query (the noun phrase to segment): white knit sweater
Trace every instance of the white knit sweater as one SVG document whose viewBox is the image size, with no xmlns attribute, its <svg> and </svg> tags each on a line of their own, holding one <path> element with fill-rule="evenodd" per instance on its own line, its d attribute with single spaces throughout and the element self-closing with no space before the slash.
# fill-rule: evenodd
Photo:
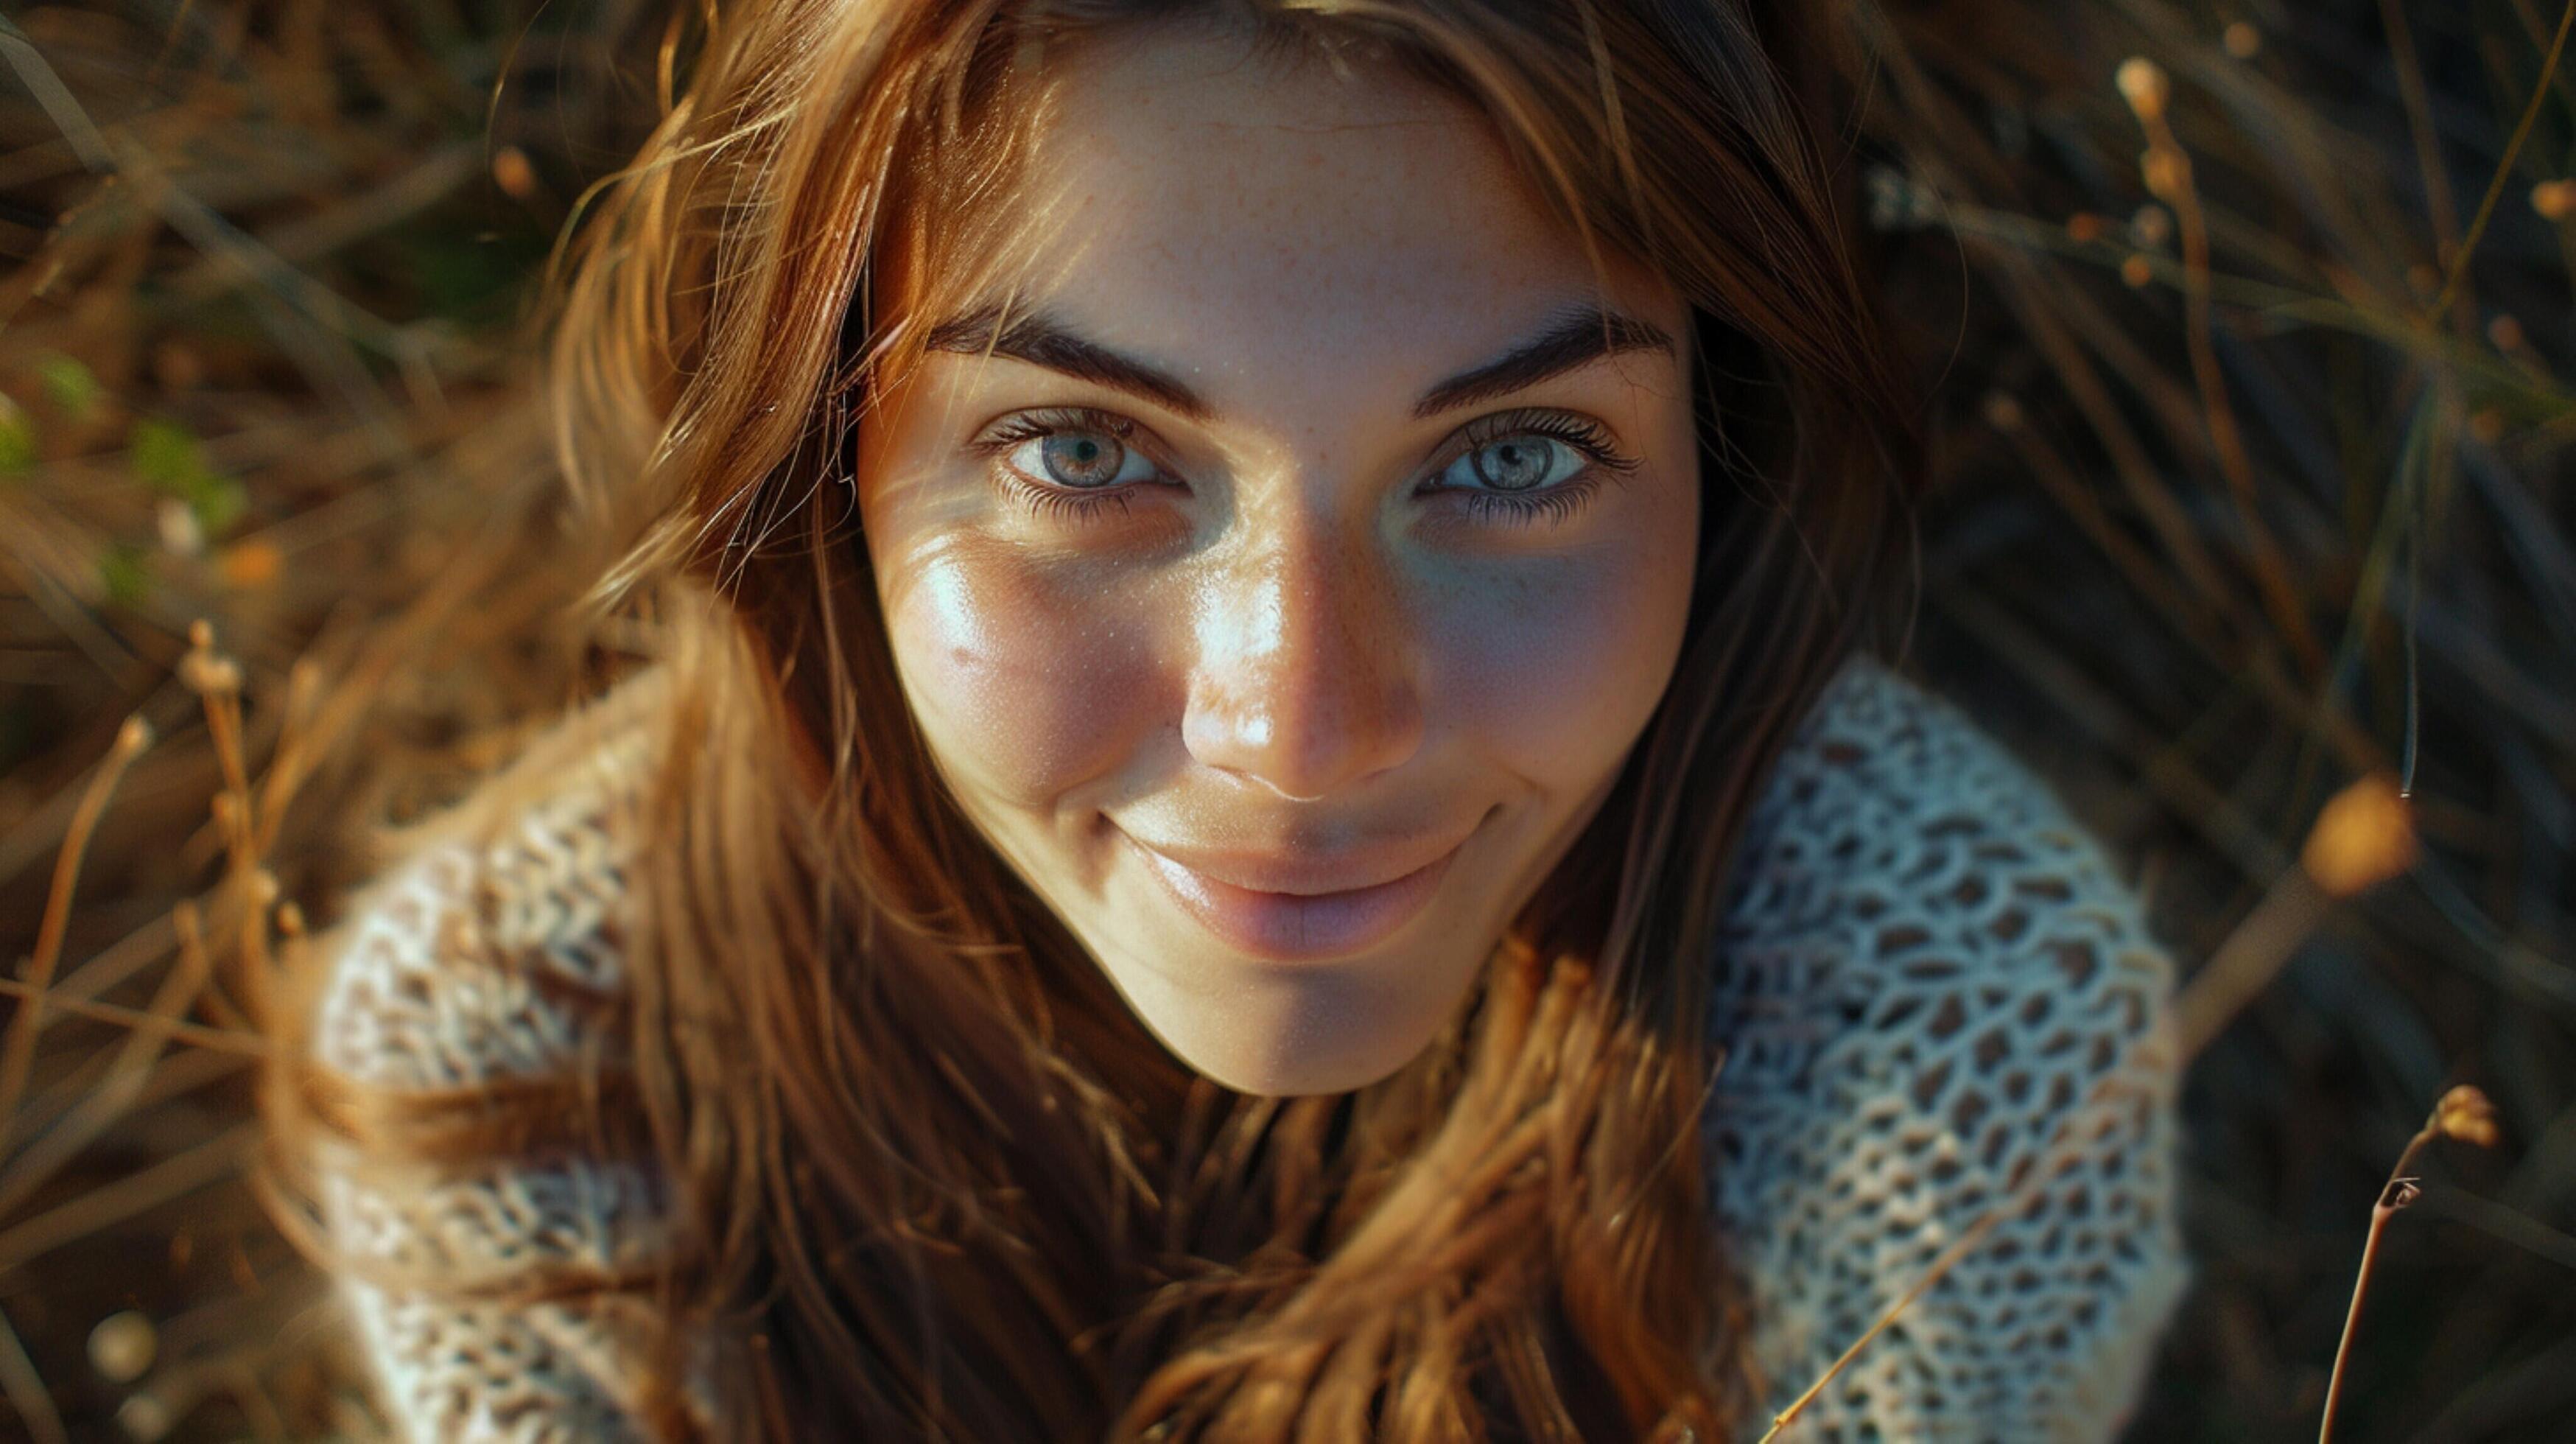
<svg viewBox="0 0 2576 1444">
<path fill-rule="evenodd" d="M 1715 1221 L 1751 1299 L 1754 1359 L 1782 1404 L 1802 1390 L 1984 1216 L 2004 1215 L 1783 1433 L 1788 1441 L 2095 1441 L 2115 1438 L 2186 1276 L 2175 1219 L 2174 1065 L 2164 1011 L 2172 968 L 2105 858 L 2044 785 L 1954 709 L 1875 661 L 1858 658 L 1837 675 L 1765 785 L 1731 889 L 1712 1028 L 1728 1052 L 1705 1122 Z M 602 800 L 642 763 L 642 729 L 602 727 L 594 714 L 578 747 L 557 746 L 542 800 L 499 813 L 469 804 L 417 835 L 326 939 L 314 1047 L 322 1065 L 377 1088 L 450 1088 L 577 1067 L 600 1026 L 565 997 L 616 993 L 626 840 L 604 825 Z M 352 1269 L 339 1283 L 395 1429 L 414 1441 L 626 1439 L 645 1319 L 631 1302 L 503 1307 L 387 1288 Z M 660 1233 L 654 1180 L 632 1163 L 585 1158 L 433 1180 L 334 1150 L 319 1160 L 324 1224 L 345 1253 L 458 1282 L 553 1264 L 641 1265 Z"/>
</svg>

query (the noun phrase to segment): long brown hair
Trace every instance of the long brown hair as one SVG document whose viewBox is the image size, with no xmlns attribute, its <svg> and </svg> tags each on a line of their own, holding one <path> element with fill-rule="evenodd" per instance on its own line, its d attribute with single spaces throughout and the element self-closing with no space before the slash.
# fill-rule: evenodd
<svg viewBox="0 0 2576 1444">
<path fill-rule="evenodd" d="M 1769 765 L 1836 664 L 1889 629 L 1917 471 L 1909 413 L 1856 252 L 1834 106 L 1855 66 L 1824 7 L 1793 0 L 1239 0 L 739 0 L 710 21 L 676 17 L 663 55 L 661 124 L 574 234 L 550 364 L 560 460 L 599 556 L 598 613 L 653 626 L 653 752 L 640 798 L 620 1049 L 598 1075 L 486 1097 L 379 1107 L 369 1144 L 450 1165 L 553 1136 L 566 1109 L 659 1160 L 679 1231 L 671 1266 L 651 1279 L 549 1277 L 548 1292 L 643 1291 L 665 1306 L 656 1427 L 687 1435 L 681 1362 L 712 1363 L 720 1432 L 800 1438 L 1723 1438 L 1748 1397 L 1740 1305 L 1707 1224 L 1697 1124 L 1718 1052 L 1703 1027 L 1735 842 Z M 899 689 L 850 495 L 851 432 L 951 298 L 994 281 L 1010 245 L 992 204 L 1086 34 L 1192 12 L 1250 26 L 1282 51 L 1382 54 L 1473 105 L 1583 243 L 1666 276 L 1693 304 L 1705 517 L 1691 622 L 1677 675 L 1606 807 L 1503 940 L 1459 1018 L 1395 1076 L 1344 1096 L 1241 1097 L 1188 1074 L 1126 1009 L 1075 941 L 942 795 Z M 921 281 L 890 316 L 872 312 L 870 280 L 899 248 Z"/>
</svg>

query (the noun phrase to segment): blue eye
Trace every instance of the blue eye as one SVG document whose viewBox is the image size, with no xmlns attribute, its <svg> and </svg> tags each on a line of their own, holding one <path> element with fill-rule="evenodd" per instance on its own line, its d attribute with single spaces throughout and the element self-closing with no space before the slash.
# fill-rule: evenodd
<svg viewBox="0 0 2576 1444">
<path fill-rule="evenodd" d="M 1137 424 L 1111 413 L 1067 407 L 1017 413 L 993 425 L 969 443 L 970 450 L 993 459 L 992 479 L 1013 499 L 1044 516 L 1086 521 L 1108 506 L 1123 511 L 1138 489 L 1171 481 L 1132 440 Z"/>
<path fill-rule="evenodd" d="M 1636 468 L 1637 460 L 1622 453 L 1607 428 L 1589 417 L 1561 411 L 1529 409 L 1494 414 L 1471 423 L 1457 438 L 1464 448 L 1434 474 L 1426 489 L 1454 496 L 1474 521 L 1518 525 L 1566 520 L 1593 498 L 1606 474 L 1624 474 Z"/>
<path fill-rule="evenodd" d="M 1004 456 L 1005 462 L 1031 482 L 1085 491 L 1161 479 L 1149 459 L 1104 427 L 1066 427 L 1023 437 Z"/>
<path fill-rule="evenodd" d="M 1582 472 L 1594 459 L 1563 440 L 1534 433 L 1518 433 L 1486 441 L 1463 453 L 1441 472 L 1441 485 L 1464 490 L 1484 490 L 1509 494 L 1534 491 L 1561 484 Z"/>
</svg>

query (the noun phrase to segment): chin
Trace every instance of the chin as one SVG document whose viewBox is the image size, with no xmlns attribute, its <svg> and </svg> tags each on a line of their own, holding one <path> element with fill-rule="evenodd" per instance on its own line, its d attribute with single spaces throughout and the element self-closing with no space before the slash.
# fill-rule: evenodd
<svg viewBox="0 0 2576 1444">
<path fill-rule="evenodd" d="M 1416 919 L 1415 935 L 1360 958 L 1282 963 L 1215 946 L 1188 927 L 1082 938 L 1130 1011 L 1179 1063 L 1220 1086 L 1253 1096 L 1294 1097 L 1349 1092 L 1382 1081 L 1416 1060 L 1457 1016 L 1482 976 L 1501 926 L 1485 927 L 1452 916 Z"/>
<path fill-rule="evenodd" d="M 1392 1076 L 1421 1052 L 1419 1045 L 1410 1052 L 1379 1060 L 1360 1061 L 1336 1059 L 1329 1066 L 1302 1059 L 1277 1060 L 1274 1064 L 1232 1056 L 1183 1059 L 1198 1073 L 1221 1086 L 1249 1095 L 1286 1098 L 1336 1094 L 1357 1090 Z"/>
<path fill-rule="evenodd" d="M 1294 1097 L 1349 1092 L 1386 1079 L 1416 1059 L 1438 1034 L 1443 1015 L 1432 1009 L 1391 1007 L 1383 1001 L 1339 1008 L 1329 998 L 1276 1009 L 1185 1006 L 1162 1018 L 1145 1012 L 1143 1019 L 1187 1067 L 1228 1089 L 1257 1096 Z"/>
</svg>

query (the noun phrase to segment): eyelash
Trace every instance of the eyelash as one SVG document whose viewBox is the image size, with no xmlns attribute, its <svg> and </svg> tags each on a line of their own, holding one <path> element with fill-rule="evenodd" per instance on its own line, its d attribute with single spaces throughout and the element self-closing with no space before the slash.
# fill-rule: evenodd
<svg viewBox="0 0 2576 1444">
<path fill-rule="evenodd" d="M 1512 436 L 1537 435 L 1561 442 L 1585 457 L 1590 464 L 1574 477 L 1532 495 L 1427 485 L 1420 493 L 1457 490 L 1465 495 L 1469 517 L 1477 522 L 1517 525 L 1564 522 L 1592 500 L 1602 483 L 1597 470 L 1624 476 L 1640 463 L 1617 449 L 1606 426 L 1589 418 L 1558 411 L 1526 409 L 1489 414 L 1466 425 L 1433 471 L 1435 476 L 1489 443 Z M 1030 478 L 1002 458 L 1020 445 L 1067 431 L 1099 432 L 1132 446 L 1137 423 L 1112 413 L 1077 406 L 1029 410 L 1004 419 L 970 442 L 970 450 L 989 459 L 997 481 L 1033 513 L 1045 519 L 1093 520 L 1112 505 L 1123 515 L 1139 482 L 1087 491 L 1061 487 Z"/>
</svg>

